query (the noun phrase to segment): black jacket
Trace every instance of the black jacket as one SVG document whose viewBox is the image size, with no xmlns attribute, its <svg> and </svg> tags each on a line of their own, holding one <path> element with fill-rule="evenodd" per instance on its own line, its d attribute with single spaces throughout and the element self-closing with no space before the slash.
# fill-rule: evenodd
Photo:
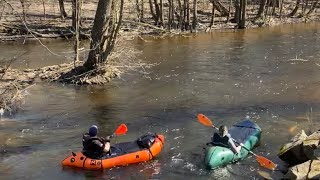
<svg viewBox="0 0 320 180">
<path fill-rule="evenodd" d="M 82 144 L 83 142 L 83 154 L 87 156 L 87 157 L 94 158 L 101 158 L 104 154 L 105 142 L 103 138 L 100 138 L 96 136 L 94 137 L 92 137 L 87 133 L 83 135 Z"/>
</svg>

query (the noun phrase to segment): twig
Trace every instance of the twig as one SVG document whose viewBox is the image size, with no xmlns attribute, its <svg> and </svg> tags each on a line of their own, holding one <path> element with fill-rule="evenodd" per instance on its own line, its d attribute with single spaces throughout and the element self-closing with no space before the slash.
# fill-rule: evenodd
<svg viewBox="0 0 320 180">
<path fill-rule="evenodd" d="M 123 22 L 134 23 L 145 26 L 158 30 L 165 32 L 167 32 L 167 30 L 156 26 L 145 23 L 132 21 L 128 20 L 123 20 Z"/>
<path fill-rule="evenodd" d="M 287 60 L 288 61 L 297 61 L 308 62 L 309 60 L 302 59 L 298 59 L 297 56 L 293 59 Z"/>
<path fill-rule="evenodd" d="M 51 53 L 56 56 L 61 56 L 67 58 L 72 57 L 74 56 L 66 56 L 60 55 L 56 53 L 55 53 L 52 51 L 46 46 L 42 43 L 40 39 L 37 38 L 34 34 L 28 27 L 26 23 L 16 10 L 14 9 L 11 3 L 7 2 L 7 0 L 1 0 L 3 1 L 10 6 L 10 7 L 13 11 L 17 13 L 17 14 L 20 19 L 20 20 L 23 24 L 28 32 L 42 45 L 45 49 Z"/>
</svg>

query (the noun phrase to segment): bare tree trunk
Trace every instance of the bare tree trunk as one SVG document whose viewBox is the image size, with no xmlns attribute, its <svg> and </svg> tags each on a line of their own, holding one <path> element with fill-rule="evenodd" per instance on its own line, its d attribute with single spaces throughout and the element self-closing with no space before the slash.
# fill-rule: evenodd
<svg viewBox="0 0 320 180">
<path fill-rule="evenodd" d="M 186 30 L 187 25 L 186 21 L 187 23 L 187 1 L 189 0 L 184 0 L 183 9 L 183 29 Z"/>
<path fill-rule="evenodd" d="M 76 4 L 77 0 L 73 0 L 71 1 L 72 3 L 72 26 L 73 28 L 76 27 Z"/>
<path fill-rule="evenodd" d="M 171 10 L 171 17 L 172 21 L 171 22 L 171 26 L 175 25 L 175 11 L 174 0 L 170 0 L 171 2 L 172 7 Z M 176 25 L 175 27 L 177 28 Z"/>
<path fill-rule="evenodd" d="M 154 12 L 152 0 L 149 0 L 150 12 L 152 16 L 153 20 L 154 19 L 156 25 L 157 23 L 157 18 Z"/>
<path fill-rule="evenodd" d="M 178 5 L 180 14 L 179 17 L 179 26 L 181 30 L 183 29 L 184 25 L 183 26 L 184 14 L 184 7 L 183 9 L 184 5 L 182 8 L 182 5 L 181 0 L 178 0 Z"/>
<path fill-rule="evenodd" d="M 282 15 L 283 9 L 284 0 L 281 0 L 280 9 L 279 15 L 280 19 L 282 19 Z"/>
<path fill-rule="evenodd" d="M 25 5 L 25 1 L 24 0 L 20 0 L 21 6 L 22 6 L 23 16 L 23 21 L 26 21 L 26 16 Z"/>
<path fill-rule="evenodd" d="M 239 29 L 243 29 L 245 28 L 246 16 L 246 10 L 247 0 L 242 0 L 240 1 L 241 13 L 241 21 L 239 23 L 238 27 Z"/>
<path fill-rule="evenodd" d="M 42 0 L 43 10 L 44 16 L 44 20 L 46 20 L 46 13 L 45 4 L 44 0 Z"/>
<path fill-rule="evenodd" d="M 120 29 L 122 21 L 123 13 L 124 4 L 124 0 L 117 0 L 120 1 L 120 5 L 118 14 L 115 14 L 112 16 L 119 17 L 113 21 L 110 28 L 112 30 L 109 36 L 109 39 L 108 37 L 104 38 L 107 40 L 107 44 L 104 45 L 104 47 L 106 47 L 103 53 L 102 54 L 102 59 L 103 61 L 107 60 L 107 58 L 113 49 L 115 45 L 118 33 Z"/>
<path fill-rule="evenodd" d="M 139 0 L 136 0 L 136 4 L 137 16 L 138 20 L 141 21 L 141 12 Z"/>
<path fill-rule="evenodd" d="M 294 16 L 297 12 L 300 6 L 300 4 L 301 0 L 297 0 L 296 3 L 296 5 L 292 12 L 287 16 Z"/>
<path fill-rule="evenodd" d="M 277 0 L 272 0 L 272 14 L 270 15 L 274 16 L 275 13 Z"/>
<path fill-rule="evenodd" d="M 238 24 L 241 17 L 240 16 L 241 12 L 240 5 L 240 0 L 235 0 L 234 2 L 235 10 L 235 14 L 234 18 L 236 23 Z"/>
<path fill-rule="evenodd" d="M 144 22 L 144 0 L 141 0 L 141 20 L 139 21 Z"/>
<path fill-rule="evenodd" d="M 80 23 L 80 14 L 81 10 L 80 10 L 81 8 L 80 3 L 79 1 L 81 0 L 76 0 L 75 3 L 75 27 L 73 27 L 75 30 L 75 35 L 74 50 L 75 54 L 74 59 L 74 68 L 76 68 L 76 61 L 80 60 L 79 59 L 79 39 L 80 27 L 79 29 Z"/>
<path fill-rule="evenodd" d="M 64 7 L 64 0 L 59 0 L 59 5 L 61 18 L 64 19 L 67 17 L 67 14 Z"/>
<path fill-rule="evenodd" d="M 261 0 L 260 3 L 259 9 L 257 14 L 256 17 L 257 18 L 263 18 L 264 17 L 264 13 L 267 1 L 268 0 Z"/>
<path fill-rule="evenodd" d="M 229 22 L 230 17 L 231 13 L 232 0 L 230 0 L 229 6 L 228 9 L 229 13 L 227 17 L 226 23 Z"/>
<path fill-rule="evenodd" d="M 171 30 L 172 22 L 173 21 L 172 18 L 172 11 L 173 13 L 172 8 L 173 10 L 172 1 L 174 0 L 168 0 L 169 7 L 168 14 L 169 12 L 168 17 L 168 29 Z"/>
<path fill-rule="evenodd" d="M 163 0 L 160 0 L 159 9 L 159 13 L 160 25 L 163 26 L 164 25 L 163 20 Z"/>
<path fill-rule="evenodd" d="M 186 29 L 187 30 L 191 29 L 190 28 L 190 4 L 189 0 L 187 2 L 187 23 L 186 26 L 187 24 Z"/>
<path fill-rule="evenodd" d="M 212 3 L 212 11 L 210 25 L 209 24 L 210 28 L 214 25 L 215 11 L 215 7 Z"/>
<path fill-rule="evenodd" d="M 137 16 L 139 21 L 141 22 L 145 21 L 143 20 L 144 18 L 144 1 L 142 0 L 138 1 L 140 0 L 136 0 L 136 2 Z"/>
<path fill-rule="evenodd" d="M 105 61 L 107 59 L 102 59 L 102 52 L 104 52 L 105 51 L 104 46 L 108 34 L 110 29 L 109 29 L 111 17 L 111 11 L 112 1 L 114 0 L 99 0 L 96 13 L 92 30 L 91 38 L 92 40 L 90 44 L 90 50 L 88 58 L 84 65 L 84 66 L 87 70 L 91 70 L 95 68 L 98 64 Z"/>
<path fill-rule="evenodd" d="M 194 26 L 192 27 L 195 32 L 197 28 L 197 0 L 194 0 L 193 5 L 193 24 L 192 25 Z"/>
<path fill-rule="evenodd" d="M 158 25 L 159 25 L 160 17 L 161 16 L 160 7 L 158 3 L 158 0 L 154 0 L 155 9 L 156 15 L 156 20 L 155 24 Z"/>
</svg>

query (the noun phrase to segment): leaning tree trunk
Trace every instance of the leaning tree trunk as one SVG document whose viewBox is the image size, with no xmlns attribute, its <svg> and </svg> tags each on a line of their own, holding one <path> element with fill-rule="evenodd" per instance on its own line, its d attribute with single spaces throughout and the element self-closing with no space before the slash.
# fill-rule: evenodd
<svg viewBox="0 0 320 180">
<path fill-rule="evenodd" d="M 64 19 L 67 17 L 67 14 L 64 7 L 64 0 L 59 0 L 59 5 L 61 18 Z"/>
<path fill-rule="evenodd" d="M 221 4 L 219 0 L 211 0 L 212 4 L 216 7 L 214 8 L 221 13 L 221 16 L 228 16 L 229 14 L 229 13 L 228 9 Z"/>
<path fill-rule="evenodd" d="M 292 12 L 287 16 L 294 16 L 297 12 L 299 8 L 301 0 L 297 0 L 296 3 L 296 5 Z"/>
<path fill-rule="evenodd" d="M 113 4 L 113 0 L 99 0 L 96 13 L 92 30 L 91 38 L 92 40 L 90 44 L 90 50 L 89 55 L 87 61 L 83 64 L 84 68 L 88 71 L 94 69 L 98 64 L 106 62 L 107 59 L 115 44 L 116 39 L 122 20 L 123 6 L 124 0 L 121 0 L 120 5 L 120 10 L 113 13 L 111 13 L 112 7 L 115 8 L 117 7 Z"/>
<path fill-rule="evenodd" d="M 257 20 L 259 18 L 263 18 L 264 17 L 264 13 L 267 1 L 268 0 L 260 0 L 260 4 L 258 12 L 256 16 Z"/>
</svg>

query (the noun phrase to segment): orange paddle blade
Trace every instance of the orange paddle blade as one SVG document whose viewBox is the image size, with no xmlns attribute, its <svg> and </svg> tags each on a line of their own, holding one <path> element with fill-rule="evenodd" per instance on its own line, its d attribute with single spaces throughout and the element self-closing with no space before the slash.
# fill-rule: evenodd
<svg viewBox="0 0 320 180">
<path fill-rule="evenodd" d="M 126 125 L 125 124 L 121 124 L 117 129 L 115 132 L 115 135 L 122 135 L 126 134 L 126 133 L 128 130 Z"/>
<path fill-rule="evenodd" d="M 273 170 L 278 166 L 270 160 L 262 156 L 258 156 L 257 154 L 256 159 L 260 164 L 261 166 L 267 168 L 271 170 Z"/>
<path fill-rule="evenodd" d="M 213 125 L 210 119 L 206 117 L 206 116 L 202 114 L 198 114 L 197 118 L 198 116 L 198 121 L 202 124 L 209 127 L 212 127 Z"/>
</svg>

